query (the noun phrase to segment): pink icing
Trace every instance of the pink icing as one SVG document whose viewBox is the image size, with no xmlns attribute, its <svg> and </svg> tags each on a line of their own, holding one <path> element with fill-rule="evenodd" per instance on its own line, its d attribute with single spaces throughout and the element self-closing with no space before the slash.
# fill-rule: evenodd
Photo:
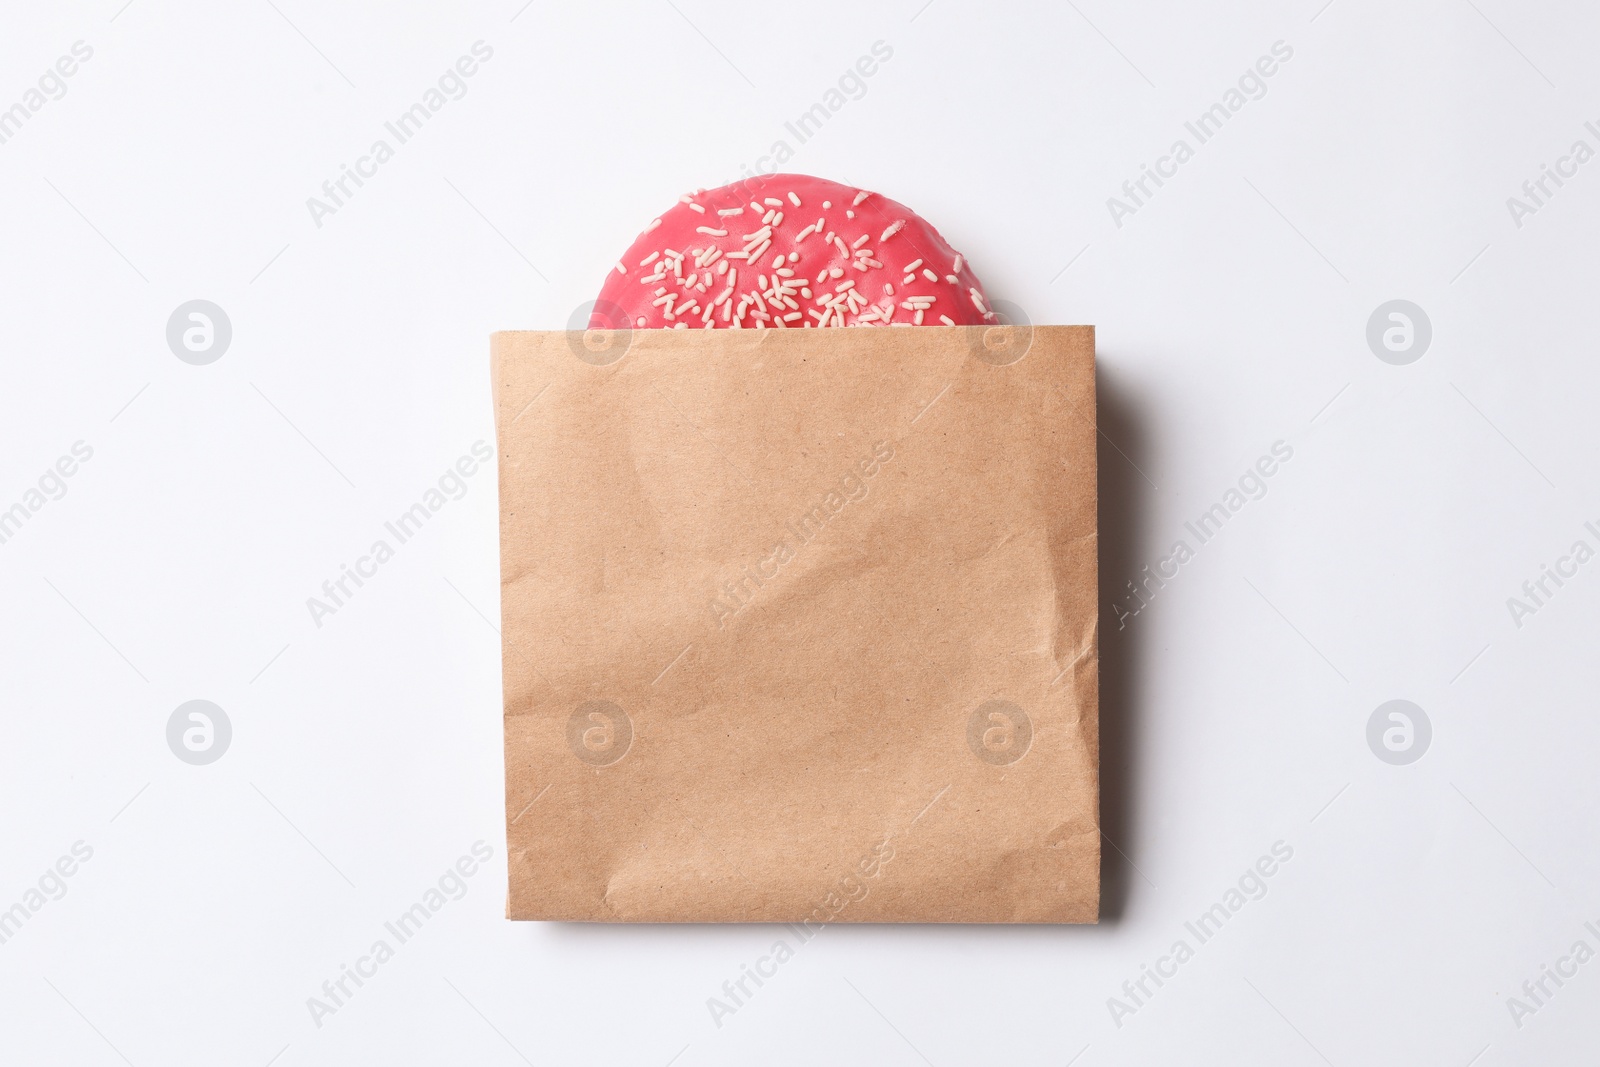
<svg viewBox="0 0 1600 1067">
<path fill-rule="evenodd" d="M 641 233 L 606 279 L 590 321 L 590 328 L 730 328 L 913 325 L 980 325 L 998 321 L 982 285 L 965 262 L 930 224 L 899 203 L 878 195 L 803 174 L 754 177 L 722 188 L 688 194 Z"/>
</svg>

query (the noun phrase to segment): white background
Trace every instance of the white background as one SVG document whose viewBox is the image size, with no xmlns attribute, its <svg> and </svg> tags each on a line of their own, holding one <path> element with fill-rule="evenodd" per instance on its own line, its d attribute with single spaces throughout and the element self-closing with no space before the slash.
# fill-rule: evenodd
<svg viewBox="0 0 1600 1067">
<path fill-rule="evenodd" d="M 1590 962 L 1518 1021 L 1507 1002 L 1600 921 L 1595 694 L 1600 564 L 1590 563 L 1517 627 L 1506 603 L 1600 519 L 1592 316 L 1600 163 L 1590 163 L 1517 227 L 1505 202 L 1600 120 L 1592 8 L 1493 0 L 1008 4 L 959 1 L 767 5 L 691 0 L 603 4 L 95 1 L 7 5 L 0 19 L 0 108 L 12 105 L 79 39 L 94 55 L 0 150 L 0 509 L 13 505 L 80 439 L 94 455 L 0 550 L 0 909 L 13 905 L 79 840 L 94 854 L 0 950 L 0 1061 L 31 1064 L 734 1063 L 1559 1063 L 1594 1049 L 1600 962 Z M 705 1003 L 771 945 L 778 928 L 515 925 L 505 919 L 495 488 L 488 468 L 320 629 L 305 605 L 477 440 L 492 441 L 486 336 L 498 328 L 563 328 L 641 226 L 687 189 L 732 180 L 782 138 L 796 151 L 787 167 L 883 191 L 933 219 L 999 297 L 1040 321 L 1098 326 L 1102 413 L 1106 918 L 1097 928 L 828 928 L 718 1028 Z M 307 1002 L 480 839 L 494 859 L 338 1012 L 314 1024 Z M 479 39 L 494 58 L 320 228 L 305 205 Z M 1116 225 L 1105 203 L 1280 40 L 1294 55 L 1138 212 Z M 1277 440 L 1294 458 L 1120 631 L 1115 592 L 1168 549 Z M 1115 1020 L 1108 1004 L 1279 840 L 1294 857 L 1136 1013 Z M 190 767 L 167 748 L 167 717 L 192 698 L 225 708 L 234 738 L 219 762 Z M 210 366 L 181 363 L 164 339 L 169 314 L 196 297 L 226 309 L 234 340 Z M 1392 767 L 1367 747 L 1368 716 L 1396 697 L 1417 702 L 1434 727 L 1423 759 Z M 1400 297 L 1426 310 L 1434 340 L 1411 365 L 1380 362 L 1364 338 L 1374 308 Z M 808 144 L 784 130 L 880 39 L 894 54 Z"/>
</svg>

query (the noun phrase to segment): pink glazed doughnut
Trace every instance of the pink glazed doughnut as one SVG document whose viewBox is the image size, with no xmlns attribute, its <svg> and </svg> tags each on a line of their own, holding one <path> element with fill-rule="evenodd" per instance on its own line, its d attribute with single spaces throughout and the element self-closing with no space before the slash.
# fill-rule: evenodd
<svg viewBox="0 0 1600 1067">
<path fill-rule="evenodd" d="M 606 278 L 590 320 L 590 328 L 786 328 L 847 326 L 982 325 L 999 321 L 977 277 L 932 225 L 904 206 L 879 195 L 810 176 L 782 174 L 755 177 L 721 188 L 687 195 L 644 230 Z"/>
</svg>

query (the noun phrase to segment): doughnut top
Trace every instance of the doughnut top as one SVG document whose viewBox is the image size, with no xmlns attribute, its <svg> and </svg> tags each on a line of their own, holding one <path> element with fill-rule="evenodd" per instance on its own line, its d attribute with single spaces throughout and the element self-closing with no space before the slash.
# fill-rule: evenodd
<svg viewBox="0 0 1600 1067">
<path fill-rule="evenodd" d="M 682 197 L 640 234 L 605 280 L 589 328 L 784 328 L 850 326 L 979 325 L 999 321 L 977 277 L 932 225 L 904 206 L 877 194 L 806 175 L 755 176 L 711 191 L 699 190 Z"/>
</svg>

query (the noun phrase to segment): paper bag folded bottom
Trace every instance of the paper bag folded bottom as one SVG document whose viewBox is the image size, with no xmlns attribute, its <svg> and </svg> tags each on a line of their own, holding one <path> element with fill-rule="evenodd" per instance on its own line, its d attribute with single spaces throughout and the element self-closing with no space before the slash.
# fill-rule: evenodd
<svg viewBox="0 0 1600 1067">
<path fill-rule="evenodd" d="M 506 808 L 510 918 L 642 922 L 1095 922 L 1099 889 L 1094 339 L 1092 327 L 924 327 L 893 329 L 498 333 L 492 343 L 500 481 Z"/>
</svg>

